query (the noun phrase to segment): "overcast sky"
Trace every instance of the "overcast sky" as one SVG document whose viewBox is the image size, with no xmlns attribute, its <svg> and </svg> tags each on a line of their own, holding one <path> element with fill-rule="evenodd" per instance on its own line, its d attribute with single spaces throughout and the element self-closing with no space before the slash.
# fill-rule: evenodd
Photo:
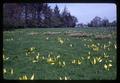
<svg viewBox="0 0 120 83">
<path fill-rule="evenodd" d="M 94 3 L 49 3 L 49 6 L 51 6 L 52 10 L 56 5 L 57 4 L 60 10 L 60 12 L 62 12 L 65 6 L 66 6 L 68 10 L 70 13 L 78 18 L 79 23 L 85 23 L 85 24 L 89 22 L 96 16 L 98 16 L 102 18 L 106 18 L 109 19 L 110 22 L 114 20 L 116 20 L 116 15 L 117 17 L 116 12 L 116 5 L 111 3 L 98 3 L 100 4 L 96 3 L 92 4 Z"/>
</svg>

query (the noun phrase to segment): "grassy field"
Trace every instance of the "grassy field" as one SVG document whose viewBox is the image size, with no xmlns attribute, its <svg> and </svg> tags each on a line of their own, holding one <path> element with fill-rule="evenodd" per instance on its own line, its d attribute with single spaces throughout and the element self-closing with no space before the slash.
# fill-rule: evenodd
<svg viewBox="0 0 120 83">
<path fill-rule="evenodd" d="M 36 28 L 34 29 L 18 29 L 11 31 L 4 31 L 3 34 L 3 71 L 4 79 L 27 80 L 25 79 L 32 80 L 107 80 L 116 79 L 116 75 L 117 71 L 116 72 L 117 67 L 116 62 L 116 52 L 117 48 L 116 41 L 116 30 L 113 28 L 61 28 Z"/>
</svg>

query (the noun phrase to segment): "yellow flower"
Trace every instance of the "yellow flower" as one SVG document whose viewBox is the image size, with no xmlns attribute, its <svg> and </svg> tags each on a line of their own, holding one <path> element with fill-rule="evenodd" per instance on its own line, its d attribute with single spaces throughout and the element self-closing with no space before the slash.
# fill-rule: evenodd
<svg viewBox="0 0 120 83">
<path fill-rule="evenodd" d="M 38 60 L 34 60 L 31 62 L 35 63 L 39 61 Z"/>
<path fill-rule="evenodd" d="M 35 50 L 35 47 L 31 47 L 30 50 L 31 51 Z"/>
<path fill-rule="evenodd" d="M 102 62 L 102 61 L 101 57 L 96 57 L 96 59 L 98 62 Z"/>
<path fill-rule="evenodd" d="M 88 54 L 90 55 L 91 54 L 89 50 Z"/>
<path fill-rule="evenodd" d="M 95 51 L 99 51 L 99 49 L 100 48 L 96 47 L 92 49 Z"/>
<path fill-rule="evenodd" d="M 48 57 L 49 58 L 52 56 L 49 54 Z"/>
<path fill-rule="evenodd" d="M 107 42 L 110 44 L 111 44 L 111 41 Z"/>
<path fill-rule="evenodd" d="M 72 44 L 70 44 L 70 47 L 72 47 Z"/>
<path fill-rule="evenodd" d="M 43 55 L 42 59 L 45 59 Z"/>
<path fill-rule="evenodd" d="M 86 41 L 86 39 L 83 40 Z"/>
<path fill-rule="evenodd" d="M 104 48 L 105 50 L 107 46 L 104 44 Z"/>
<path fill-rule="evenodd" d="M 46 40 L 50 39 L 48 38 L 50 37 L 46 37 Z"/>
<path fill-rule="evenodd" d="M 116 50 L 117 48 L 116 44 L 115 43 L 114 46 Z"/>
<path fill-rule="evenodd" d="M 93 64 L 96 64 L 96 59 L 94 58 Z"/>
<path fill-rule="evenodd" d="M 6 73 L 7 72 L 5 68 L 3 69 L 3 73 Z"/>
<path fill-rule="evenodd" d="M 61 65 L 61 62 L 59 60 L 59 65 Z"/>
<path fill-rule="evenodd" d="M 64 42 L 63 40 L 59 40 L 59 41 L 62 45 Z"/>
<path fill-rule="evenodd" d="M 90 56 L 88 56 L 87 59 L 90 59 Z"/>
<path fill-rule="evenodd" d="M 75 63 L 75 60 L 73 60 L 72 63 Z"/>
<path fill-rule="evenodd" d="M 104 57 L 106 58 L 110 57 L 105 53 L 104 52 Z"/>
<path fill-rule="evenodd" d="M 59 79 L 62 80 L 61 76 Z"/>
<path fill-rule="evenodd" d="M 13 69 L 11 69 L 11 76 L 13 73 Z"/>
<path fill-rule="evenodd" d="M 96 45 L 92 44 L 91 47 L 94 47 Z"/>
<path fill-rule="evenodd" d="M 104 68 L 107 69 L 109 67 L 105 64 L 104 63 Z"/>
<path fill-rule="evenodd" d="M 34 74 L 33 74 L 30 79 L 30 80 L 34 80 Z"/>
<path fill-rule="evenodd" d="M 65 75 L 65 80 L 67 80 L 68 79 Z"/>
<path fill-rule="evenodd" d="M 58 36 L 58 41 L 62 44 L 65 42 L 60 38 Z"/>
<path fill-rule="evenodd" d="M 86 46 L 86 44 L 83 45 Z"/>
<path fill-rule="evenodd" d="M 38 57 L 40 54 L 41 53 L 38 53 Z"/>
<path fill-rule="evenodd" d="M 110 51 L 110 48 L 108 48 L 108 51 Z"/>
<path fill-rule="evenodd" d="M 100 44 L 101 43 L 97 43 L 98 47 Z"/>
<path fill-rule="evenodd" d="M 92 64 L 96 64 L 96 59 L 94 58 L 91 62 Z"/>
<path fill-rule="evenodd" d="M 51 61 L 51 65 L 54 65 L 56 63 L 52 62 Z"/>
<path fill-rule="evenodd" d="M 3 56 L 3 60 L 6 61 L 10 58 L 9 57 L 5 57 L 4 53 Z"/>
<path fill-rule="evenodd" d="M 78 64 L 81 64 L 81 61 L 78 60 Z"/>
<path fill-rule="evenodd" d="M 51 58 L 48 58 L 47 61 L 49 64 L 54 65 L 55 64 L 55 60 Z"/>
<path fill-rule="evenodd" d="M 65 61 L 63 61 L 63 66 L 65 66 Z"/>
<path fill-rule="evenodd" d="M 26 56 L 28 56 L 28 53 L 26 53 Z"/>
<path fill-rule="evenodd" d="M 75 63 L 75 60 L 73 60 L 72 63 Z"/>
<path fill-rule="evenodd" d="M 112 64 L 108 64 L 109 67 L 112 67 Z"/>
<path fill-rule="evenodd" d="M 102 62 L 102 59 L 100 59 L 99 62 Z"/>
<path fill-rule="evenodd" d="M 52 58 L 48 58 L 47 61 L 48 62 L 52 62 L 53 61 Z"/>
<path fill-rule="evenodd" d="M 109 60 L 109 62 L 112 62 L 112 60 Z"/>
<path fill-rule="evenodd" d="M 39 55 L 37 55 L 36 57 L 37 61 L 39 59 Z"/>
<path fill-rule="evenodd" d="M 84 59 L 84 57 L 80 57 L 82 58 L 83 61 Z"/>
<path fill-rule="evenodd" d="M 56 59 L 60 58 L 60 56 L 59 54 L 56 58 L 58 58 Z"/>
<path fill-rule="evenodd" d="M 25 75 L 21 77 L 19 77 L 19 80 L 28 80 L 27 76 Z"/>
</svg>

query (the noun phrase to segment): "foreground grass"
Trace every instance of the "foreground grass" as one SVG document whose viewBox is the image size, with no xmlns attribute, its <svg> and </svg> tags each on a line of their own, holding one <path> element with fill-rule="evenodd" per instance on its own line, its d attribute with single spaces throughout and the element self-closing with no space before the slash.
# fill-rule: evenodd
<svg viewBox="0 0 120 83">
<path fill-rule="evenodd" d="M 81 28 L 83 29 L 75 28 L 69 28 L 71 29 L 65 28 L 42 28 L 40 29 L 17 29 L 13 31 L 4 31 L 3 36 L 3 58 L 4 62 L 3 63 L 4 79 L 23 79 L 30 79 L 32 78 L 36 80 L 97 80 L 106 79 L 104 80 L 116 79 L 116 48 L 117 50 L 116 43 L 116 32 L 114 29 L 100 28 Z M 89 37 L 72 37 L 67 34 L 64 34 L 68 32 L 72 33 L 75 32 L 84 32 L 91 33 L 93 34 Z M 104 34 L 102 35 L 111 34 L 112 38 L 108 39 L 95 39 L 95 35 L 99 35 L 100 34 Z M 54 34 L 50 35 L 51 34 L 45 34 L 48 32 L 59 32 L 58 34 Z"/>
</svg>

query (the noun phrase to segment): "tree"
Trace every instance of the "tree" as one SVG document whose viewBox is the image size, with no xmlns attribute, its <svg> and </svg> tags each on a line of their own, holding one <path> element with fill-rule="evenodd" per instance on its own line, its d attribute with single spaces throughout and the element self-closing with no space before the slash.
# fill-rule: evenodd
<svg viewBox="0 0 120 83">
<path fill-rule="evenodd" d="M 22 24 L 21 19 L 21 8 L 19 4 L 15 3 L 5 3 L 3 6 L 3 19 L 4 17 L 3 21 L 3 25 L 6 27 L 12 27 L 10 28 L 20 26 Z"/>
<path fill-rule="evenodd" d="M 101 18 L 97 16 L 94 18 L 93 19 L 91 22 L 91 26 L 94 27 L 100 27 L 102 23 Z"/>
<path fill-rule="evenodd" d="M 62 25 L 61 16 L 60 15 L 60 11 L 57 5 L 56 5 L 53 12 L 52 17 L 52 23 L 53 27 L 61 27 Z"/>
<path fill-rule="evenodd" d="M 112 27 L 116 27 L 117 25 L 117 21 L 115 20 L 111 22 L 110 25 Z"/>
<path fill-rule="evenodd" d="M 76 17 L 71 15 L 69 11 L 68 13 L 67 7 L 66 9 L 66 5 L 61 16 L 62 18 L 63 26 L 66 27 L 75 27 L 76 23 L 77 22 L 78 22 L 77 18 Z"/>
<path fill-rule="evenodd" d="M 77 22 L 78 22 L 78 21 L 77 17 L 73 16 L 72 17 L 72 27 L 75 27 Z"/>
<path fill-rule="evenodd" d="M 103 19 L 102 22 L 102 26 L 105 27 L 109 26 L 109 20 L 107 19 Z"/>
</svg>

